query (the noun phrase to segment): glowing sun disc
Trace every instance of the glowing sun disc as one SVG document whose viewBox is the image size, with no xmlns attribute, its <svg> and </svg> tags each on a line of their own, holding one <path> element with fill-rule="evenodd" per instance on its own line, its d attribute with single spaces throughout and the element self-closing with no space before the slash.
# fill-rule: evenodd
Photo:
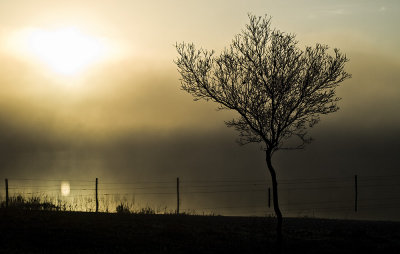
<svg viewBox="0 0 400 254">
<path fill-rule="evenodd" d="M 64 196 L 68 196 L 70 193 L 70 186 L 69 182 L 62 182 L 61 185 L 61 195 Z"/>
<path fill-rule="evenodd" d="M 103 52 L 103 46 L 100 40 L 84 34 L 75 28 L 61 28 L 63 29 L 49 30 L 35 30 L 30 33 L 27 41 L 29 49 L 36 57 L 47 65 L 56 72 L 61 74 L 68 75 L 74 74 L 80 71 L 100 58 Z"/>
</svg>

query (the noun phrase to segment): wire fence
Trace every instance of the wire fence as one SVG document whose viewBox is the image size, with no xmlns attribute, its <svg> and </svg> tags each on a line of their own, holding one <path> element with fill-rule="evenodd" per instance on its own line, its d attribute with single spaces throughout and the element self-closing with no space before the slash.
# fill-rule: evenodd
<svg viewBox="0 0 400 254">
<path fill-rule="evenodd" d="M 231 179 L 197 180 L 173 179 L 164 181 L 154 180 L 144 181 L 110 182 L 99 178 L 98 185 L 95 180 L 72 179 L 10 178 L 0 184 L 0 197 L 3 207 L 7 199 L 7 192 L 10 200 L 20 199 L 40 201 L 46 203 L 50 203 L 63 210 L 113 212 L 118 211 L 118 206 L 122 205 L 132 212 L 148 209 L 155 213 L 173 213 L 178 212 L 192 214 L 200 214 L 273 216 L 273 206 L 271 200 L 272 193 L 270 184 L 267 180 L 251 179 Z M 285 179 L 279 181 L 280 206 L 284 214 L 288 216 L 301 216 L 340 217 L 362 218 L 362 214 L 381 213 L 384 219 L 385 214 L 397 214 L 400 210 L 400 175 L 378 175 L 362 176 L 353 177 Z"/>
</svg>

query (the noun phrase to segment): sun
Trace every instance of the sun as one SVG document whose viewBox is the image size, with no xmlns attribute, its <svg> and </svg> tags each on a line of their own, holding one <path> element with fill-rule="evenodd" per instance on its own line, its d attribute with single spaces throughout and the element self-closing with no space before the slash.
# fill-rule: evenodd
<svg viewBox="0 0 400 254">
<path fill-rule="evenodd" d="M 104 52 L 104 47 L 100 39 L 85 34 L 75 27 L 69 27 L 50 30 L 37 29 L 29 33 L 27 40 L 28 49 L 37 59 L 41 61 L 54 71 L 63 75 L 74 75 L 82 71 L 90 65 L 99 60 Z"/>
</svg>

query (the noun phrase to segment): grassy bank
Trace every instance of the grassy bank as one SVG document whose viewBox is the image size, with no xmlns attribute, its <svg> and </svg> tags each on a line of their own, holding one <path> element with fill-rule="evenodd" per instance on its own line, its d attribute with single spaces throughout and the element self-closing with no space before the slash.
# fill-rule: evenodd
<svg viewBox="0 0 400 254">
<path fill-rule="evenodd" d="M 273 253 L 275 234 L 275 218 L 247 217 L 199 216 L 188 216 L 141 214 L 118 214 L 27 210 L 21 209 L 1 209 L 0 234 L 0 253 Z M 354 221 L 299 218 L 289 218 L 284 221 L 285 244 L 284 248 L 286 253 L 397 253 L 400 248 L 400 223 L 395 222 Z"/>
</svg>

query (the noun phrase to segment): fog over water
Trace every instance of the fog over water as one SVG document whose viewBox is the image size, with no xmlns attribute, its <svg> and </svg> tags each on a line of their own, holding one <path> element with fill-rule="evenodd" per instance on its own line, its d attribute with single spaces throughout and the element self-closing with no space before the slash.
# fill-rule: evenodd
<svg viewBox="0 0 400 254">
<path fill-rule="evenodd" d="M 240 146 L 235 143 L 236 133 L 225 127 L 223 121 L 233 116 L 227 111 L 217 112 L 211 103 L 193 102 L 188 95 L 179 90 L 179 83 L 174 75 L 163 75 L 154 70 L 155 76 L 148 80 L 136 81 L 134 76 L 124 84 L 137 84 L 135 88 L 125 85 L 104 88 L 112 91 L 97 95 L 91 95 L 71 101 L 60 102 L 61 95 L 55 94 L 54 104 L 48 106 L 41 102 L 45 95 L 27 94 L 23 103 L 17 104 L 15 99 L 3 92 L 1 115 L 1 174 L 3 178 L 74 179 L 92 180 L 97 177 L 103 182 L 124 183 L 146 181 L 170 181 L 168 192 L 174 192 L 175 177 L 180 177 L 182 189 L 193 192 L 215 191 L 215 193 L 201 193 L 181 194 L 182 209 L 192 209 L 200 212 L 212 212 L 226 214 L 260 215 L 272 213 L 271 209 L 262 208 L 267 205 L 267 190 L 261 191 L 264 185 L 227 186 L 225 181 L 266 181 L 266 187 L 270 185 L 261 145 Z M 303 151 L 279 151 L 274 159 L 278 172 L 278 178 L 299 183 L 286 190 L 288 185 L 281 185 L 281 204 L 288 204 L 288 213 L 294 216 L 307 215 L 358 218 L 353 213 L 341 211 L 330 212 L 325 208 L 336 207 L 353 207 L 353 175 L 358 174 L 360 181 L 366 176 L 383 176 L 398 175 L 397 169 L 400 138 L 397 131 L 398 120 L 382 113 L 392 111 L 398 100 L 384 101 L 383 91 L 351 93 L 351 88 L 362 82 L 368 90 L 374 86 L 353 72 L 354 78 L 343 85 L 341 111 L 324 118 L 311 132 L 315 141 Z M 398 176 L 378 180 L 377 184 L 391 183 L 392 187 L 368 187 L 358 195 L 367 199 L 378 199 L 381 194 L 390 199 L 386 206 L 399 198 Z M 175 195 L 140 195 L 125 198 L 132 203 L 175 209 Z M 365 216 L 357 215 L 362 218 L 397 219 L 396 211 L 376 212 L 376 202 L 368 201 L 365 206 L 373 206 Z M 350 101 L 348 97 L 366 97 L 371 93 L 383 103 L 372 100 L 362 106 Z M 222 181 L 225 185 L 217 187 L 208 186 L 196 188 L 199 184 L 190 181 Z M 323 178 L 311 184 L 311 190 L 305 191 L 310 185 L 301 184 L 301 179 Z M 333 180 L 324 178 L 334 178 L 337 189 L 318 189 Z M 303 208 L 296 201 L 318 203 Z M 139 190 L 121 189 L 120 193 L 135 193 Z M 218 191 L 244 190 L 236 193 Z M 368 178 L 368 186 L 375 182 Z M 122 95 L 109 98 L 113 93 Z M 323 208 L 313 211 L 312 207 Z"/>
</svg>

